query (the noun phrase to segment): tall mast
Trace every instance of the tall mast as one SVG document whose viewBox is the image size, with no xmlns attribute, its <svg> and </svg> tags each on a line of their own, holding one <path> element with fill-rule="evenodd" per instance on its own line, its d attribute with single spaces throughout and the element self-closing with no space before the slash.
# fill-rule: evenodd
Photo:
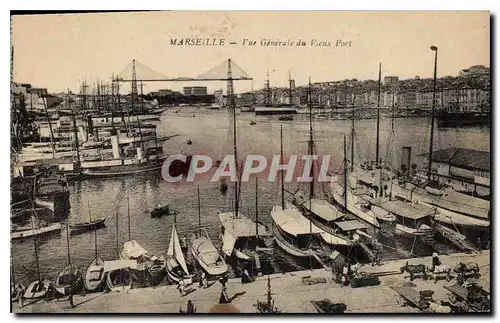
<svg viewBox="0 0 500 323">
<path fill-rule="evenodd" d="M 346 213 L 347 211 L 347 193 L 348 189 L 347 184 L 348 186 L 347 173 L 348 168 L 347 163 L 347 152 L 346 137 L 344 134 L 344 208 Z"/>
<path fill-rule="evenodd" d="M 308 152 L 309 156 L 313 156 L 313 139 L 312 116 L 312 106 L 311 79 L 309 76 L 308 93 L 309 116 L 309 131 Z M 314 196 L 314 163 L 312 160 L 311 162 L 310 177 L 311 175 L 312 179 L 309 186 L 309 208 L 311 211 L 312 204 L 312 200 Z M 312 222 L 309 218 L 310 229 L 310 233 L 312 233 Z M 310 244 L 312 237 L 310 234 Z"/>
<path fill-rule="evenodd" d="M 236 179 L 234 191 L 235 217 L 238 217 L 239 201 L 239 182 L 238 169 L 237 146 L 236 123 L 236 108 L 233 95 L 234 90 L 233 89 L 233 84 L 231 63 L 231 59 L 228 59 L 228 79 L 227 94 L 230 105 L 229 108 L 232 109 L 233 127 L 233 147 L 235 162 L 237 179 Z"/>
<path fill-rule="evenodd" d="M 256 237 L 258 237 L 258 178 L 256 175 L 255 182 L 255 191 L 256 189 L 255 196 L 255 221 Z"/>
<path fill-rule="evenodd" d="M 309 156 L 311 156 L 315 153 L 313 151 L 314 149 L 313 135 L 312 116 L 312 107 L 311 86 L 311 80 L 309 76 L 308 98 L 309 97 L 308 101 L 309 109 L 309 131 L 308 152 Z M 311 200 L 314 196 L 314 164 L 315 163 L 311 162 L 311 166 L 310 175 L 312 178 L 309 188 L 309 196 Z"/>
<path fill-rule="evenodd" d="M 199 184 L 197 187 L 197 192 L 198 208 L 198 225 L 201 231 L 201 208 L 200 199 L 200 195 Z"/>
<path fill-rule="evenodd" d="M 38 235 L 34 235 L 33 238 L 35 255 L 36 263 L 36 268 L 37 278 L 40 283 L 41 280 L 40 269 L 39 264 L 38 245 Z M 30 198 L 31 205 L 35 214 L 35 221 L 37 218 L 36 211 L 34 203 L 32 198 Z M 31 226 L 34 231 L 34 222 L 35 222 L 32 218 L 31 225 Z M 36 180 L 36 175 L 35 177 L 35 182 Z"/>
<path fill-rule="evenodd" d="M 44 108 L 47 120 L 48 123 L 51 136 L 51 141 L 53 152 L 54 155 L 55 153 L 55 146 L 53 129 L 50 121 L 50 117 L 48 111 L 47 105 L 46 98 L 42 96 L 42 100 L 44 104 Z"/>
<path fill-rule="evenodd" d="M 77 162 L 76 162 L 78 169 L 80 166 L 80 159 L 79 144 L 77 127 L 75 114 L 74 110 L 73 110 L 70 105 L 70 109 L 72 113 L 73 130 L 74 138 L 74 142 L 76 150 L 77 156 Z M 69 100 L 68 103 L 69 105 Z"/>
<path fill-rule="evenodd" d="M 351 135 L 351 172 L 353 172 L 354 168 L 354 149 L 355 131 L 355 104 L 353 104 L 352 111 L 352 116 Z M 355 102 L 355 92 L 354 94 L 354 98 L 353 102 Z"/>
<path fill-rule="evenodd" d="M 395 106 L 395 94 L 393 89 L 392 96 L 392 105 L 391 122 L 391 132 L 394 132 L 394 128 Z"/>
<path fill-rule="evenodd" d="M 70 245 L 69 232 L 68 220 L 66 220 L 66 234 L 67 246 L 67 250 L 68 262 L 70 266 L 72 265 L 71 262 Z"/>
<path fill-rule="evenodd" d="M 94 237 L 95 253 L 95 257 L 97 260 L 98 254 L 97 237 L 97 230 L 95 226 L 94 227 Z M 88 202 L 89 216 L 89 221 L 91 224 L 92 220 L 92 216 L 91 213 L 90 202 Z"/>
<path fill-rule="evenodd" d="M 119 229 L 118 214 L 118 210 L 116 213 L 116 249 L 117 257 L 119 257 Z"/>
<path fill-rule="evenodd" d="M 270 104 L 270 86 L 269 75 L 269 71 L 267 71 L 266 88 L 266 105 L 269 106 Z"/>
<path fill-rule="evenodd" d="M 437 67 L 437 53 L 438 49 L 436 46 L 432 46 L 431 48 L 435 53 L 434 67 L 433 84 L 432 110 L 431 121 L 431 130 L 430 137 L 429 152 L 428 167 L 427 180 L 430 181 L 431 177 L 432 163 L 433 147 L 434 127 L 435 109 L 436 93 L 436 89 Z"/>
<path fill-rule="evenodd" d="M 127 189 L 127 205 L 128 223 L 128 239 L 130 242 L 131 238 L 131 233 L 130 218 L 130 214 L 129 191 L 128 186 Z"/>
<path fill-rule="evenodd" d="M 283 210 L 285 209 L 284 190 L 284 176 L 283 171 L 282 169 L 280 178 L 281 184 L 281 205 Z M 283 165 L 283 137 L 282 124 L 280 127 L 280 164 Z"/>
<path fill-rule="evenodd" d="M 377 121 L 376 132 L 377 130 L 376 137 L 376 164 L 378 167 L 379 163 L 379 141 L 380 141 L 379 137 L 380 117 L 380 105 L 381 85 L 381 63 L 379 63 L 378 87 L 377 96 Z"/>
</svg>

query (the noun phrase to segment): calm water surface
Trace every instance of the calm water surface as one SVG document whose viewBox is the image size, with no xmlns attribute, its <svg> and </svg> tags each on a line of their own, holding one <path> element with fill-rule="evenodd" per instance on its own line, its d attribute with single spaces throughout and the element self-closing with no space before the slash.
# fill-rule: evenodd
<svg viewBox="0 0 500 323">
<path fill-rule="evenodd" d="M 120 244 L 128 239 L 127 190 L 130 201 L 130 237 L 136 240 L 153 255 L 166 252 L 174 218 L 170 216 L 159 218 L 151 218 L 149 213 L 159 203 L 170 203 L 172 208 L 179 211 L 176 218 L 179 235 L 189 235 L 198 222 L 198 212 L 196 186 L 200 185 L 201 205 L 201 220 L 216 245 L 220 246 L 218 239 L 220 227 L 217 215 L 217 210 L 231 206 L 232 198 L 229 190 L 227 196 L 220 195 L 219 184 L 205 180 L 194 183 L 166 183 L 158 174 L 101 180 L 97 179 L 70 183 L 71 213 L 69 217 L 69 223 L 89 220 L 89 209 L 93 216 L 107 216 L 106 227 L 97 231 L 99 252 L 103 259 L 116 259 L 116 214 L 118 214 L 118 233 Z M 190 153 L 205 153 L 217 160 L 232 151 L 228 112 L 224 110 L 217 111 L 192 108 L 186 108 L 175 114 L 172 109 L 163 114 L 157 130 L 160 135 L 181 134 L 163 144 L 165 154 Z M 279 143 L 280 125 L 283 125 L 284 148 L 285 154 L 306 155 L 309 126 L 307 116 L 297 115 L 293 122 L 279 121 L 276 116 L 255 116 L 251 113 L 241 113 L 238 117 L 238 152 L 240 157 L 250 154 L 269 156 L 279 153 Z M 412 160 L 418 154 L 426 152 L 429 138 L 429 118 L 402 118 L 395 120 L 394 135 L 391 135 L 391 119 L 381 119 L 380 157 L 399 156 L 401 147 L 412 146 Z M 318 155 L 331 154 L 330 171 L 341 167 L 343 156 L 343 136 L 346 135 L 349 144 L 351 121 L 314 120 L 314 132 Z M 435 141 L 435 149 L 452 146 L 490 151 L 490 128 L 463 128 L 459 129 L 439 129 Z M 67 261 L 66 236 L 64 229 L 61 235 L 45 239 L 39 247 L 40 269 L 53 279 Z M 375 120 L 358 120 L 356 124 L 355 158 L 360 160 L 375 158 Z M 27 281 L 32 279 L 23 267 L 35 269 L 34 242 L 29 239 L 22 242 L 12 243 L 16 280 Z M 92 232 L 70 236 L 72 262 L 85 269 L 94 256 L 94 236 Z M 259 220 L 271 224 L 270 209 L 280 200 L 278 183 L 269 183 L 263 177 L 259 182 Z M 242 185 L 242 212 L 251 217 L 255 217 L 255 190 L 254 181 Z M 289 183 L 286 188 L 293 190 L 297 189 L 297 184 Z M 322 185 L 316 185 L 316 194 L 322 194 Z M 192 141 L 192 145 L 185 144 L 188 139 Z M 253 119 L 257 125 L 249 125 Z"/>
</svg>

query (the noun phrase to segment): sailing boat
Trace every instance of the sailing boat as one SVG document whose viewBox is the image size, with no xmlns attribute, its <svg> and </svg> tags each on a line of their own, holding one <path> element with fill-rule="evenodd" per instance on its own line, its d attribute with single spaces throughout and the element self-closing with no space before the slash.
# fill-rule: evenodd
<svg viewBox="0 0 500 323">
<path fill-rule="evenodd" d="M 52 285 L 52 282 L 46 278 L 42 280 L 40 273 L 39 261 L 38 248 L 38 236 L 34 234 L 33 238 L 36 263 L 36 280 L 29 284 L 25 292 L 22 296 L 24 299 L 31 300 L 39 299 L 45 297 L 47 293 L 50 289 Z M 33 221 L 32 223 L 32 230 L 35 230 Z M 33 201 L 31 201 L 33 209 L 35 210 Z"/>
<path fill-rule="evenodd" d="M 130 269 L 137 267 L 137 260 L 120 260 L 104 261 L 104 273 L 106 273 L 106 284 L 110 291 L 126 291 L 130 289 L 132 284 L 132 278 L 130 273 Z M 118 257 L 120 256 L 119 247 L 118 212 L 116 212 L 116 252 Z"/>
<path fill-rule="evenodd" d="M 282 172 L 280 176 L 281 184 L 281 205 L 274 205 L 271 214 L 273 221 L 273 229 L 274 239 L 277 245 L 284 251 L 292 256 L 305 258 L 310 257 L 313 251 L 310 248 L 310 242 L 315 239 L 322 231 L 305 218 L 295 206 L 289 203 L 285 203 L 284 196 L 284 175 Z M 283 164 L 283 160 L 282 125 L 280 131 L 280 164 Z"/>
<path fill-rule="evenodd" d="M 309 195 L 306 199 L 304 192 L 299 192 L 294 195 L 293 203 L 301 212 L 304 217 L 317 227 L 323 231 L 321 235 L 324 241 L 329 247 L 334 249 L 345 248 L 349 248 L 352 244 L 350 237 L 342 232 L 341 228 L 335 223 L 345 217 L 345 213 L 323 199 L 314 198 L 314 164 L 311 164 L 310 175 L 312 179 L 309 183 Z M 308 152 L 310 156 L 314 155 L 314 146 L 312 120 L 311 84 L 309 79 L 308 99 L 309 111 L 309 129 Z"/>
<path fill-rule="evenodd" d="M 377 116 L 376 131 L 376 147 L 375 168 L 365 167 L 358 167 L 354 169 L 353 153 L 354 131 L 354 125 L 351 131 L 351 173 L 344 180 L 344 184 L 337 181 L 330 183 L 330 189 L 331 196 L 335 202 L 341 205 L 343 204 L 345 208 L 356 216 L 368 223 L 378 228 L 381 228 L 399 235 L 412 237 L 419 236 L 428 236 L 432 235 L 431 225 L 432 223 L 431 218 L 435 213 L 433 210 L 422 205 L 410 204 L 400 200 L 392 200 L 392 182 L 384 185 L 383 178 L 383 174 L 384 168 L 379 157 L 380 135 L 380 110 L 381 64 L 379 64 Z M 389 186 L 391 193 L 386 192 L 389 188 Z"/>
<path fill-rule="evenodd" d="M 252 221 L 239 211 L 239 194 L 240 186 L 237 178 L 234 184 L 234 210 L 227 212 L 223 212 L 219 211 L 218 216 L 222 226 L 221 232 L 222 236 L 223 244 L 222 250 L 227 257 L 234 255 L 237 259 L 245 261 L 250 261 L 254 258 L 258 248 L 268 248 L 267 239 L 271 234 L 266 226 L 261 223 Z M 230 109 L 232 109 L 232 124 L 234 156 L 236 164 L 237 177 L 239 176 L 238 172 L 237 143 L 236 137 L 237 133 L 236 122 L 236 110 L 233 98 L 231 97 L 230 101 Z M 228 98 L 232 95 L 232 80 L 230 72 L 231 70 L 231 62 L 229 59 L 228 74 L 230 85 L 228 83 Z"/>
<path fill-rule="evenodd" d="M 172 231 L 166 258 L 166 270 L 168 278 L 174 283 L 178 283 L 182 279 L 188 285 L 192 283 L 192 278 L 195 276 L 189 272 L 194 272 L 191 265 L 186 262 L 181 246 L 178 234 L 176 229 L 175 218 L 174 223 L 172 227 Z"/>
<path fill-rule="evenodd" d="M 199 185 L 197 189 L 198 203 L 198 221 L 199 229 L 191 236 L 191 252 L 193 257 L 197 262 L 210 276 L 215 276 L 224 274 L 229 270 L 223 256 L 221 256 L 219 252 L 212 243 L 208 234 L 205 228 L 201 227 L 201 210 L 199 189 Z"/>
<path fill-rule="evenodd" d="M 58 274 L 55 281 L 55 290 L 62 295 L 66 296 L 78 293 L 82 290 L 83 284 L 82 274 L 79 268 L 73 264 L 72 264 L 71 260 L 69 230 L 68 222 L 66 219 L 67 252 L 68 256 L 68 265 L 61 270 Z"/>
<path fill-rule="evenodd" d="M 97 239 L 97 229 L 98 228 L 94 227 L 94 238 L 95 256 L 94 258 L 87 268 L 85 273 L 84 282 L 85 288 L 89 291 L 95 291 L 99 290 L 102 286 L 105 278 L 104 267 L 104 263 L 103 259 L 99 256 L 98 252 Z M 89 222 L 92 223 L 92 217 L 90 207 L 90 203 L 88 204 L 89 210 Z"/>
<path fill-rule="evenodd" d="M 166 262 L 164 256 L 157 257 L 148 255 L 148 251 L 141 246 L 137 241 L 131 239 L 130 216 L 130 208 L 129 193 L 127 189 L 127 202 L 128 224 L 128 236 L 129 240 L 123 243 L 123 248 L 120 254 L 120 258 L 124 260 L 137 260 L 137 267 L 131 270 L 132 277 L 135 283 L 142 286 L 149 285 L 155 285 L 163 279 L 166 271 Z"/>
</svg>

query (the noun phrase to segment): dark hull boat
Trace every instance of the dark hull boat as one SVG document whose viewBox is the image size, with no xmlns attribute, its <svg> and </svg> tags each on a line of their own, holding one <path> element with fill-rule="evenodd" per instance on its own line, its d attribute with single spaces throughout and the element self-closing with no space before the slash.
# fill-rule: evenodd
<svg viewBox="0 0 500 323">
<path fill-rule="evenodd" d="M 48 209 L 52 211 L 56 220 L 63 220 L 68 216 L 70 207 L 69 196 L 69 192 L 67 184 L 67 180 L 65 176 L 61 174 L 52 174 L 44 173 L 35 182 L 35 196 L 34 200 L 37 205 Z"/>
<path fill-rule="evenodd" d="M 54 287 L 58 293 L 64 296 L 67 296 L 72 294 L 76 294 L 81 292 L 83 285 L 82 273 L 76 266 L 71 265 L 64 267 L 64 269 L 60 271 L 56 278 Z"/>
<path fill-rule="evenodd" d="M 78 223 L 69 225 L 70 229 L 74 232 L 78 232 L 94 230 L 101 227 L 105 226 L 105 222 L 107 218 L 108 217 L 104 217 L 104 218 L 97 219 L 89 222 Z"/>
<path fill-rule="evenodd" d="M 165 215 L 170 215 L 176 213 L 175 211 L 171 211 L 168 205 L 167 206 L 159 207 L 155 208 L 151 213 L 151 217 L 161 217 Z"/>
</svg>

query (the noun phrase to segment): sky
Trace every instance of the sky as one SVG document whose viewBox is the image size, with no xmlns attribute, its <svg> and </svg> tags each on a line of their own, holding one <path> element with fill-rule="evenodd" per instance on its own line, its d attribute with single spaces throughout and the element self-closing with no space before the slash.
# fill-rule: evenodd
<svg viewBox="0 0 500 323">
<path fill-rule="evenodd" d="M 395 75 L 401 78 L 432 77 L 434 56 L 429 48 L 432 44 L 438 47 L 438 76 L 458 75 L 459 70 L 474 65 L 490 65 L 490 17 L 487 11 L 264 11 L 171 11 L 167 12 L 104 13 L 14 16 L 11 23 L 14 54 L 14 81 L 46 88 L 51 92 L 73 91 L 78 93 L 80 83 L 85 79 L 88 85 L 98 80 L 110 81 L 112 75 L 122 72 L 134 59 L 169 78 L 184 76 L 195 77 L 222 63 L 229 58 L 254 79 L 253 89 L 263 88 L 268 70 L 271 86 L 287 86 L 289 70 L 297 85 L 307 84 L 309 76 L 313 82 L 340 80 L 348 78 L 373 79 L 378 78 L 378 64 L 382 62 L 382 75 Z M 148 92 L 163 88 L 179 90 L 184 86 L 201 85 L 207 86 L 210 92 L 219 88 L 226 88 L 225 82 L 206 81 L 202 82 L 145 82 L 144 91 Z M 171 44 L 171 39 L 184 37 L 225 38 L 225 46 L 184 46 Z M 304 41 L 307 46 L 261 46 L 261 40 Z M 251 81 L 239 81 L 235 83 L 235 92 L 249 91 L 252 87 Z M 313 39 L 319 42 L 329 42 L 331 46 L 310 46 Z M 255 41 L 256 45 L 243 44 L 244 39 Z M 128 83 L 123 91 L 131 91 Z M 339 42 L 346 46 L 334 46 Z"/>
</svg>

